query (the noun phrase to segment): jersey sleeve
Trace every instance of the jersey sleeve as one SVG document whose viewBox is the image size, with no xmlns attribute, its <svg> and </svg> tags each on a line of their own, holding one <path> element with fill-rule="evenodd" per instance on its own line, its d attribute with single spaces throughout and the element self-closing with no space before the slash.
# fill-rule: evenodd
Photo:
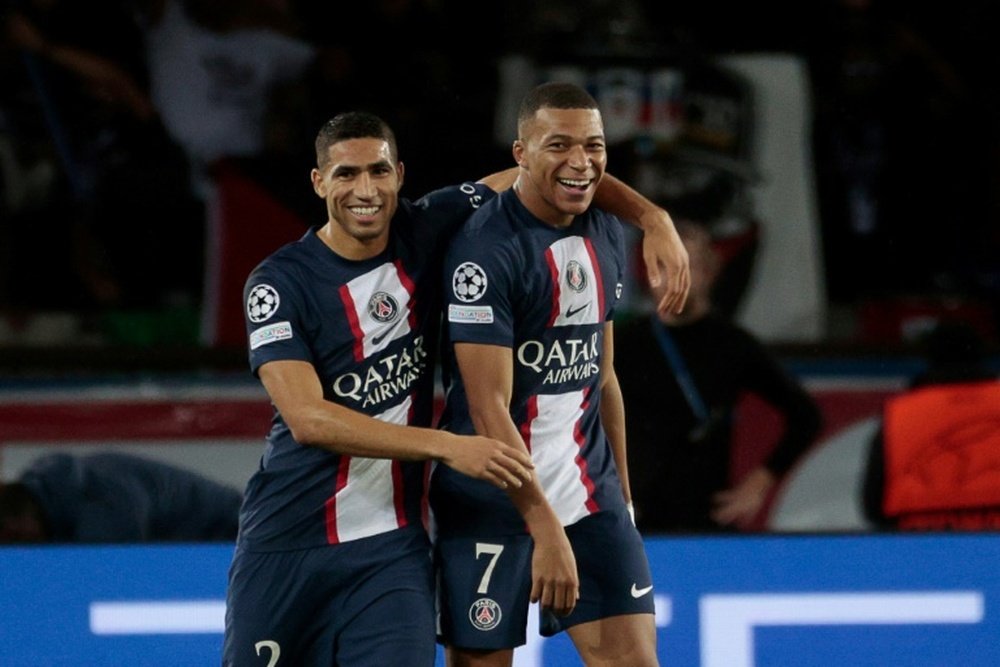
<svg viewBox="0 0 1000 667">
<path fill-rule="evenodd" d="M 428 247 L 436 246 L 439 241 L 447 242 L 471 215 L 498 194 L 487 186 L 480 183 L 467 182 L 462 184 L 450 186 L 433 191 L 413 202 L 412 207 L 421 220 L 417 229 L 418 234 L 429 236 L 424 242 Z"/>
<path fill-rule="evenodd" d="M 509 245 L 500 243 L 495 234 L 483 234 L 479 225 L 469 224 L 454 237 L 446 257 L 444 275 L 445 317 L 451 341 L 513 346 L 513 292 L 518 263 Z M 494 223 L 484 211 L 475 216 L 474 221 L 488 228 Z"/>
<path fill-rule="evenodd" d="M 607 214 L 601 222 L 606 230 L 609 238 L 609 244 L 614 253 L 613 272 L 609 277 L 611 284 L 609 303 L 610 307 L 607 310 L 606 322 L 614 319 L 617 307 L 623 303 L 625 276 L 627 269 L 627 261 L 626 257 L 624 225 L 627 224 L 615 216 Z"/>
<path fill-rule="evenodd" d="M 258 267 L 247 279 L 244 289 L 244 317 L 247 331 L 250 368 L 255 375 L 264 363 L 277 360 L 298 360 L 314 363 L 314 358 L 308 342 L 307 331 L 304 325 L 306 305 L 300 283 L 294 281 L 288 273 L 281 271 L 274 265 L 265 263 Z"/>
</svg>

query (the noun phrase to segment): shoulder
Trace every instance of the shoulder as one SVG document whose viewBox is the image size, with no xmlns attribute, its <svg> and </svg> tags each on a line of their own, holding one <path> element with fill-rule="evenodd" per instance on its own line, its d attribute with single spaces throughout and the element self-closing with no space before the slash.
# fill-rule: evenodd
<svg viewBox="0 0 1000 667">
<path fill-rule="evenodd" d="M 610 240 L 617 244 L 624 242 L 624 227 L 627 223 L 623 221 L 617 216 L 597 207 L 590 207 L 586 213 L 589 224 L 593 225 Z"/>
<path fill-rule="evenodd" d="M 301 272 L 303 267 L 310 263 L 309 256 L 306 247 L 307 239 L 304 238 L 284 245 L 259 262 L 250 273 L 246 282 L 247 289 L 251 284 L 267 280 L 294 281 Z"/>
<path fill-rule="evenodd" d="M 496 197 L 497 193 L 482 183 L 465 182 L 465 183 L 449 186 L 432 191 L 412 202 L 407 199 L 401 199 L 401 208 L 410 216 L 420 216 L 428 213 L 435 214 L 445 211 L 458 210 L 467 215 L 477 210 L 486 202 Z"/>
</svg>

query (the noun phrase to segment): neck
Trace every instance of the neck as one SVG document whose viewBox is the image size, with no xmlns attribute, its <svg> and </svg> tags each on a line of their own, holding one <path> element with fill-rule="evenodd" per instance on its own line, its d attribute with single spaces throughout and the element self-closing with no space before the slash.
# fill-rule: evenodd
<svg viewBox="0 0 1000 667">
<path fill-rule="evenodd" d="M 576 216 L 563 213 L 548 203 L 530 183 L 525 184 L 523 174 L 519 175 L 513 186 L 515 194 L 524 207 L 533 215 L 547 225 L 558 228 L 565 228 L 571 225 Z"/>
<path fill-rule="evenodd" d="M 320 240 L 337 255 L 349 260 L 358 261 L 372 258 L 384 251 L 388 243 L 388 234 L 368 239 L 358 239 L 346 234 L 340 233 L 340 227 L 335 222 L 330 221 L 318 230 L 317 235 Z"/>
</svg>

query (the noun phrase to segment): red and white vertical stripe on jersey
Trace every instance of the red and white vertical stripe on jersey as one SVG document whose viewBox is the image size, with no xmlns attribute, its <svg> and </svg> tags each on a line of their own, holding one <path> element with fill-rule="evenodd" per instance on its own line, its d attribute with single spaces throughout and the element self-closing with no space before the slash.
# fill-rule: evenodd
<svg viewBox="0 0 1000 667">
<path fill-rule="evenodd" d="M 580 453 L 584 442 L 579 426 L 588 404 L 586 389 L 554 395 L 536 395 L 529 400 L 530 422 L 521 425 L 522 434 L 528 434 L 524 441 L 529 442 L 536 474 L 550 504 L 563 525 L 569 525 L 599 509 L 593 498 L 594 484 L 588 473 L 587 463 Z"/>
<path fill-rule="evenodd" d="M 412 300 L 415 286 L 400 262 L 384 264 L 350 281 L 338 289 L 350 326 L 355 338 L 354 357 L 359 363 L 372 354 L 385 348 L 394 340 L 409 333 L 416 325 Z M 387 295 L 396 310 L 389 319 L 376 319 L 369 307 L 373 297 L 381 292 Z"/>
<path fill-rule="evenodd" d="M 573 236 L 558 240 L 546 249 L 545 257 L 553 284 L 553 300 L 548 327 L 558 326 L 601 323 L 605 316 L 605 304 L 603 282 L 599 263 L 590 240 L 579 236 Z M 567 269 L 574 263 L 582 270 L 582 284 L 578 286 L 569 280 Z"/>
<path fill-rule="evenodd" d="M 405 493 L 399 461 L 387 459 L 378 459 L 341 455 L 334 493 L 326 502 L 326 526 L 328 543 L 335 544 L 383 533 L 407 525 L 404 504 Z M 412 397 L 407 397 L 404 402 L 375 417 L 383 421 L 403 425 L 408 424 L 412 414 Z"/>
</svg>

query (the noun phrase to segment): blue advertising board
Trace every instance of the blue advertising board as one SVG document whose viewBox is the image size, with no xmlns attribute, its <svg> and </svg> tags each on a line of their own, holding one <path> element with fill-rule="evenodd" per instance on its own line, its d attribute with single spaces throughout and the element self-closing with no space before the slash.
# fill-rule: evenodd
<svg viewBox="0 0 1000 667">
<path fill-rule="evenodd" d="M 954 535 L 878 535 L 686 537 L 647 538 L 647 547 L 653 571 L 657 606 L 658 649 L 662 664 L 673 667 L 858 666 L 930 667 L 935 665 L 1000 666 L 1000 534 L 958 534 Z M 223 544 L 221 545 L 0 547 L 0 664 L 11 667 L 219 665 L 226 579 L 232 548 Z M 526 667 L 580 664 L 567 637 L 534 638 L 516 652 L 515 666 Z"/>
</svg>

